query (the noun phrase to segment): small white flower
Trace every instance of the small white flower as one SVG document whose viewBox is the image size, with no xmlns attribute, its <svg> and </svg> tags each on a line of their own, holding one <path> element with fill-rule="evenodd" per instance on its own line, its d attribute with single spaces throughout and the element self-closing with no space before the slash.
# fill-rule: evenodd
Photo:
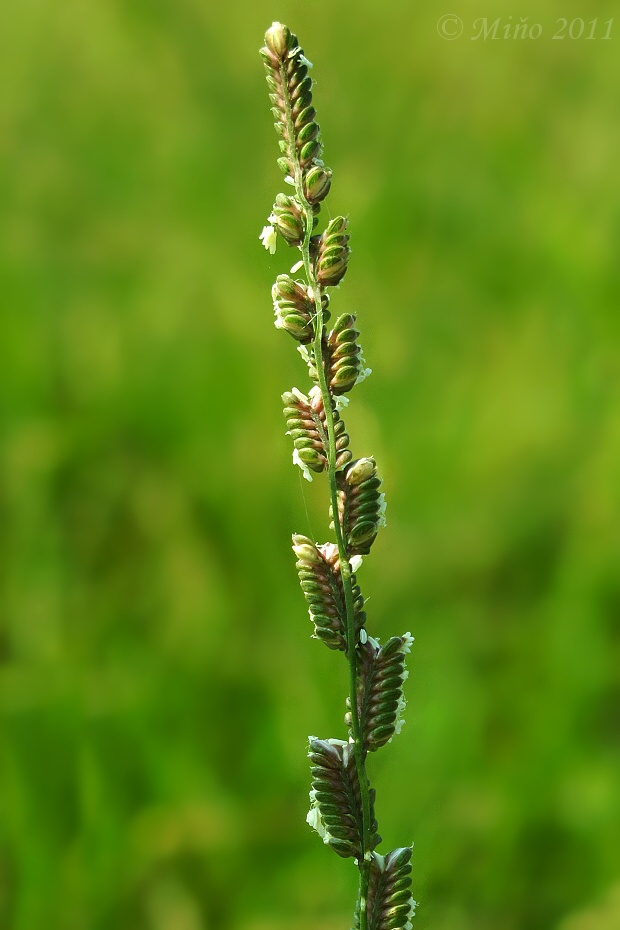
<svg viewBox="0 0 620 930">
<path fill-rule="evenodd" d="M 385 514 L 387 505 L 385 495 L 382 491 L 379 495 L 378 525 L 382 527 L 386 527 L 386 521 Z"/>
<path fill-rule="evenodd" d="M 355 382 L 356 385 L 361 383 L 369 377 L 372 373 L 372 368 L 366 367 L 366 361 L 362 352 L 360 352 L 359 359 L 359 363 L 361 367 L 361 370 Z"/>
<path fill-rule="evenodd" d="M 401 689 L 398 703 L 396 711 L 395 724 L 395 736 L 400 733 L 405 722 L 403 715 L 407 703 L 402 691 L 402 686 L 409 676 L 408 670 L 404 669 L 401 678 Z M 414 639 L 409 632 L 403 634 L 403 642 L 399 650 L 404 656 L 410 652 Z M 393 741 L 390 738 L 389 742 Z"/>
<path fill-rule="evenodd" d="M 299 455 L 298 449 L 297 451 L 296 447 L 293 451 L 293 463 L 299 466 L 305 479 L 310 482 L 313 480 L 312 475 L 308 467 L 302 460 Z"/>
<path fill-rule="evenodd" d="M 274 324 L 276 328 L 281 329 L 285 327 L 285 322 L 278 304 L 275 300 L 274 302 L 274 313 L 275 319 Z"/>
<path fill-rule="evenodd" d="M 324 825 L 316 797 L 316 793 L 314 789 L 310 791 L 311 807 L 306 818 L 306 822 L 316 831 L 326 844 L 330 842 L 331 836 Z"/>
<path fill-rule="evenodd" d="M 325 741 L 335 747 L 339 747 L 344 748 L 348 747 L 350 741 L 347 741 L 335 738 L 329 738 Z"/>
<path fill-rule="evenodd" d="M 405 709 L 407 704 L 406 700 L 401 692 L 396 710 L 395 729 L 395 735 L 399 735 L 405 722 L 403 715 Z"/>
<path fill-rule="evenodd" d="M 266 249 L 272 254 L 274 254 L 276 250 L 277 240 L 277 234 L 275 229 L 272 225 L 267 225 L 263 228 L 259 237 L 265 249 Z"/>
<path fill-rule="evenodd" d="M 385 868 L 385 857 L 375 851 L 373 854 L 373 858 L 380 872 L 384 872 Z"/>
<path fill-rule="evenodd" d="M 290 274 L 294 274 L 298 271 L 303 267 L 303 260 L 300 260 L 293 265 L 290 270 Z"/>
<path fill-rule="evenodd" d="M 345 408 L 349 405 L 349 398 L 344 395 L 336 395 L 334 398 L 335 406 L 335 410 L 339 411 Z"/>
<path fill-rule="evenodd" d="M 365 628 L 361 628 L 360 631 L 359 636 L 359 640 L 362 645 L 367 643 L 368 637 L 367 632 Z"/>
<path fill-rule="evenodd" d="M 363 561 L 363 555 L 354 555 L 350 560 L 350 566 L 353 573 L 357 572 L 361 566 Z"/>
<path fill-rule="evenodd" d="M 294 178 L 288 175 L 284 177 L 284 182 L 294 187 L 295 186 L 295 182 Z"/>
<path fill-rule="evenodd" d="M 313 68 L 313 63 L 308 60 L 303 53 L 302 53 L 299 58 L 300 63 L 301 63 L 305 65 L 309 68 Z"/>
<path fill-rule="evenodd" d="M 361 383 L 369 377 L 372 373 L 372 368 L 363 368 L 360 372 L 356 379 L 355 384 L 356 385 Z M 363 365 L 363 360 L 362 363 Z"/>
</svg>

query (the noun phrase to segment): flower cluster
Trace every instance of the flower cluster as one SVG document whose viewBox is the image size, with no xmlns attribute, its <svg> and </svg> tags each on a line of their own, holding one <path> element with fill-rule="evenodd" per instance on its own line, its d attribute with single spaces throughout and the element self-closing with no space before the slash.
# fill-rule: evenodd
<svg viewBox="0 0 620 930">
<path fill-rule="evenodd" d="M 412 919 L 415 913 L 416 903 L 411 896 L 411 847 L 403 847 L 394 850 L 385 856 L 372 852 L 366 912 L 367 927 L 375 930 L 412 930 Z M 361 930 L 361 909 L 357 908 L 354 930 Z"/>
<path fill-rule="evenodd" d="M 403 692 L 403 685 L 408 676 L 408 672 L 405 667 L 405 657 L 409 652 L 414 639 L 407 633 L 402 636 L 393 637 L 381 647 L 374 638 L 368 638 L 366 642 L 359 647 L 359 669 L 356 694 L 356 706 L 358 717 L 364 721 L 363 739 L 366 751 L 374 751 L 389 742 L 395 734 L 399 734 L 404 722 L 402 716 L 406 703 Z M 348 711 L 345 716 L 345 721 L 352 729 L 352 719 L 351 700 L 347 699 Z"/>
<path fill-rule="evenodd" d="M 346 621 L 346 611 L 345 600 L 338 548 L 333 544 L 316 545 L 307 537 L 297 534 L 293 538 L 293 550 L 297 558 L 296 566 L 301 587 L 307 602 L 310 617 L 315 627 L 315 637 L 322 640 L 331 648 L 347 652 Z M 364 629 L 366 617 L 364 609 L 364 600 L 354 574 L 351 579 L 356 639 L 368 639 Z"/>
<path fill-rule="evenodd" d="M 310 793 L 311 807 L 306 820 L 319 834 L 325 843 L 330 845 L 342 858 L 353 857 L 360 860 L 364 854 L 362 802 L 359 782 L 351 744 L 337 739 L 321 740 L 310 736 L 308 754 L 311 764 L 312 787 Z M 367 786 L 370 801 L 371 823 L 371 840 L 368 848 L 373 851 L 382 839 L 377 832 L 377 823 L 374 817 L 375 792 Z"/>
<path fill-rule="evenodd" d="M 354 386 L 360 383 L 373 372 L 365 366 L 365 361 L 358 340 L 360 334 L 355 327 L 356 318 L 354 314 L 345 313 L 338 317 L 332 329 L 323 341 L 322 350 L 323 365 L 331 394 L 338 398 L 351 391 Z M 307 361 L 311 378 L 318 381 L 318 370 L 313 356 L 307 356 Z"/>
<path fill-rule="evenodd" d="M 278 231 L 289 245 L 300 246 L 305 234 L 304 224 L 301 220 L 302 200 L 311 206 L 316 221 L 321 201 L 329 194 L 332 173 L 321 160 L 322 149 L 320 131 L 312 101 L 312 81 L 308 72 L 312 65 L 305 56 L 295 35 L 285 26 L 275 22 L 265 35 L 265 46 L 260 50 L 266 69 L 275 128 L 278 136 L 281 153 L 278 163 L 285 175 L 285 180 L 293 186 L 299 184 L 298 196 L 278 195 L 266 230 L 272 228 Z M 267 237 L 266 247 L 272 250 L 273 239 L 270 233 L 263 231 L 260 238 Z"/>
<path fill-rule="evenodd" d="M 378 478 L 375 460 L 369 456 L 351 462 L 336 476 L 339 490 L 338 501 L 338 517 L 351 554 L 368 554 L 381 526 L 385 526 L 385 495 L 379 491 L 382 480 Z"/>
<path fill-rule="evenodd" d="M 348 246 L 349 236 L 346 232 L 347 221 L 342 215 L 331 220 L 328 226 L 321 236 L 316 244 L 316 264 L 318 281 L 321 286 L 337 286 L 343 278 L 347 269 L 350 251 Z"/>
<path fill-rule="evenodd" d="M 295 35 L 285 26 L 275 22 L 265 35 L 265 46 L 260 50 L 266 68 L 276 132 L 281 138 L 280 147 L 283 154 L 277 162 L 288 178 L 294 181 L 297 170 L 301 170 L 304 196 L 310 203 L 318 203 L 327 196 L 331 183 L 331 171 L 325 168 L 321 158 L 322 149 L 319 126 L 315 119 L 316 113 L 312 104 L 312 81 L 307 71 L 313 66 L 305 56 Z"/>
<path fill-rule="evenodd" d="M 284 406 L 284 415 L 287 419 L 288 433 L 294 440 L 293 462 L 300 466 L 306 478 L 311 481 L 310 471 L 320 473 L 328 466 L 326 413 L 320 389 L 314 386 L 307 396 L 294 387 L 292 391 L 281 395 Z M 332 412 L 334 433 L 336 438 L 336 468 L 341 469 L 353 458 L 348 446 L 350 441 L 343 422 L 334 408 Z"/>
</svg>

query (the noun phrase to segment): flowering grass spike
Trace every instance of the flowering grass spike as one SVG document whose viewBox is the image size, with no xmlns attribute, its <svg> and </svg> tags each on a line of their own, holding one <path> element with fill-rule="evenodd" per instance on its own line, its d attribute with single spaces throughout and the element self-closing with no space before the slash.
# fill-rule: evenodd
<svg viewBox="0 0 620 930">
<path fill-rule="evenodd" d="M 293 446 L 293 459 L 307 479 L 325 472 L 329 488 L 329 512 L 336 542 L 319 543 L 299 534 L 292 536 L 298 576 L 317 639 L 346 656 L 349 669 L 349 692 L 345 717 L 349 740 L 308 738 L 312 783 L 307 821 L 339 856 L 353 859 L 359 871 L 359 886 L 353 930 L 411 930 L 415 904 L 411 892 L 411 846 L 406 846 L 382 855 L 375 850 L 381 841 L 375 816 L 375 795 L 366 771 L 368 753 L 380 749 L 401 731 L 404 706 L 405 659 L 414 641 L 409 633 L 392 637 L 383 646 L 367 632 L 364 599 L 355 576 L 385 521 L 385 498 L 373 456 L 354 458 L 341 412 L 348 402 L 347 394 L 369 375 L 358 340 L 355 315 L 345 313 L 328 329 L 330 296 L 327 290 L 339 286 L 346 273 L 350 256 L 347 218 L 336 216 L 318 233 L 321 204 L 330 192 L 333 172 L 322 162 L 323 147 L 312 96 L 311 66 L 292 31 L 276 22 L 267 32 L 262 53 L 280 152 L 278 160 L 288 190 L 279 192 L 260 238 L 265 248 L 274 255 L 278 239 L 301 254 L 290 273 L 278 275 L 272 289 L 276 327 L 292 335 L 306 364 L 311 385 L 306 394 L 295 387 L 283 394 L 284 414 Z M 303 268 L 304 278 L 294 279 L 290 276 Z"/>
</svg>

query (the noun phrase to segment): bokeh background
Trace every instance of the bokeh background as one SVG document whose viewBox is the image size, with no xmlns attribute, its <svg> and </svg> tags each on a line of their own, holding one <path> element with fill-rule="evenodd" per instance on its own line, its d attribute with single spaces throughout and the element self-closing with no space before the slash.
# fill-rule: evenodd
<svg viewBox="0 0 620 930">
<path fill-rule="evenodd" d="M 400 738 L 371 760 L 384 850 L 413 840 L 417 930 L 616 930 L 620 925 L 620 279 L 618 261 L 620 230 L 620 19 L 607 42 L 600 38 L 617 9 L 612 2 L 427 2 L 358 3 L 171 0 L 5 0 L 0 5 L 0 408 L 2 439 L 0 457 L 0 928 L 19 930 L 347 930 L 356 889 L 355 869 L 329 852 L 307 828 L 307 735 L 342 736 L 346 669 L 340 657 L 312 641 L 289 546 L 293 530 L 327 538 L 324 484 L 302 485 L 284 429 L 279 394 L 306 379 L 292 340 L 273 329 L 269 285 L 295 258 L 282 244 L 271 258 L 257 240 L 281 181 L 258 47 L 272 19 L 290 22 L 315 65 L 315 97 L 334 180 L 328 211 L 350 215 L 354 256 L 332 310 L 357 311 L 366 357 L 375 374 L 354 393 L 347 420 L 356 454 L 376 454 L 389 500 L 388 522 L 360 574 L 375 634 L 414 632 L 407 724 Z M 473 21 L 542 23 L 540 40 L 472 41 Z M 559 17 L 599 19 L 595 40 L 553 40 Z M 461 16 L 465 32 L 453 42 L 439 37 L 436 21 L 447 12 Z"/>
</svg>

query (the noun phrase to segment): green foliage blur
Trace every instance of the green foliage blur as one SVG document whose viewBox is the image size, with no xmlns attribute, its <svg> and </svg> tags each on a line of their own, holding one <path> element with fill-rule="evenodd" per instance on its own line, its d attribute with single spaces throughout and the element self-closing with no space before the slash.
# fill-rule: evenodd
<svg viewBox="0 0 620 930">
<path fill-rule="evenodd" d="M 360 573 L 373 634 L 414 633 L 407 724 L 400 737 L 370 760 L 384 849 L 413 841 L 417 930 L 618 930 L 620 870 L 620 211 L 620 20 L 610 40 L 552 40 L 559 19 L 586 16 L 577 0 L 514 3 L 474 0 L 343 4 L 188 0 L 4 0 L 0 6 L 0 431 L 0 929 L 14 930 L 348 930 L 356 891 L 355 869 L 325 848 L 304 822 L 309 787 L 306 736 L 342 737 L 346 668 L 341 656 L 312 641 L 289 550 L 292 531 L 328 538 L 325 482 L 306 485 L 293 467 L 278 397 L 307 377 L 292 340 L 274 329 L 269 286 L 296 258 L 281 242 L 272 258 L 257 240 L 282 182 L 258 46 L 274 18 L 290 23 L 315 66 L 315 100 L 335 183 L 323 215 L 348 214 L 354 255 L 331 309 L 356 312 L 372 377 L 354 392 L 347 417 L 354 453 L 376 455 L 388 497 L 388 522 Z M 541 39 L 472 40 L 474 19 L 543 23 Z M 461 16 L 465 32 L 454 41 L 440 37 L 436 21 L 449 12 Z M 601 0 L 586 9 L 601 33 L 617 7 Z"/>
</svg>

